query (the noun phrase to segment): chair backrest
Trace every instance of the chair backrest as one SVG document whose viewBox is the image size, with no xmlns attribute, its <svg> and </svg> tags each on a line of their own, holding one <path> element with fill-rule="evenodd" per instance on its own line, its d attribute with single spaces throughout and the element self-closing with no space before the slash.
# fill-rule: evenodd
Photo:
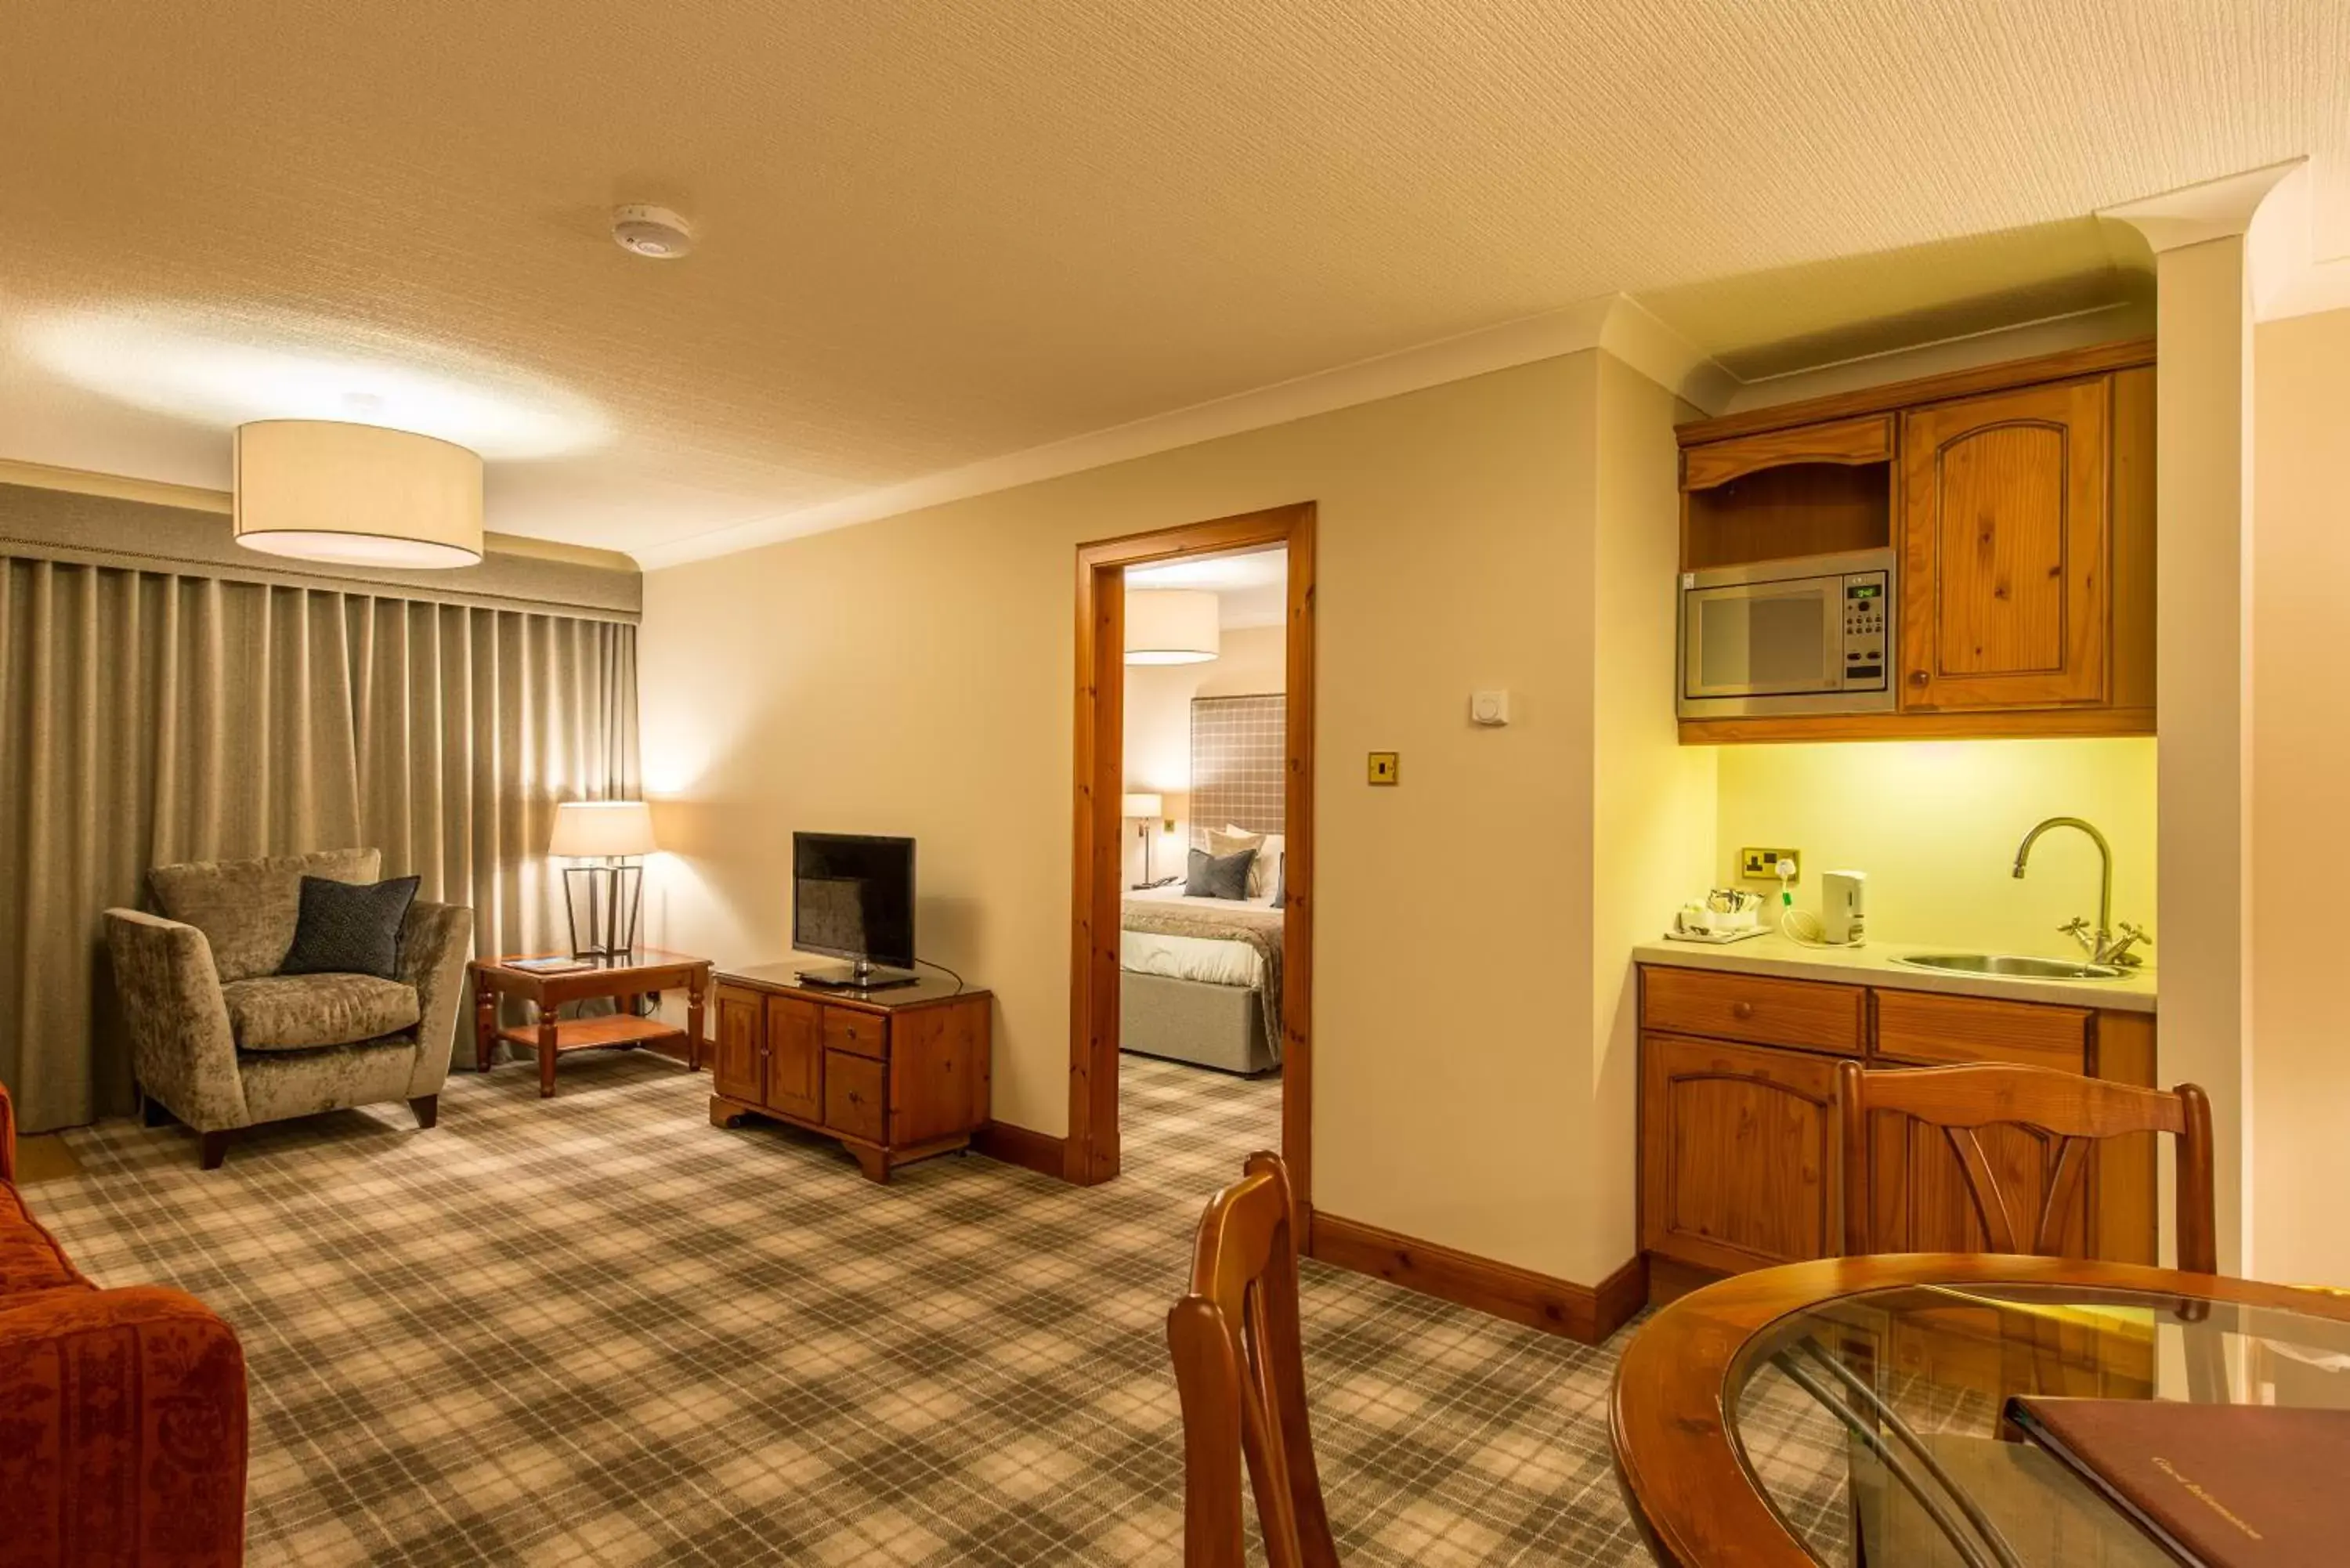
<svg viewBox="0 0 2350 1568">
<path fill-rule="evenodd" d="M 1270 1568 L 1337 1568 L 1338 1557 L 1326 1517 L 1308 1426 L 1299 1322 L 1298 1251 L 1293 1231 L 1294 1199 L 1285 1167 L 1277 1154 L 1260 1152 L 1246 1159 L 1243 1179 L 1211 1199 L 1198 1229 L 1190 1289 L 1169 1314 L 1168 1331 L 1185 1429 L 1185 1568 L 1242 1568 L 1244 1557 L 1241 1470 L 1245 1457 Z"/>
<path fill-rule="evenodd" d="M 1993 1064 L 1869 1071 L 1847 1061 L 1838 1065 L 1838 1089 L 1845 1162 L 1845 1254 L 1856 1257 L 1872 1251 L 1868 1126 L 1871 1114 L 1891 1112 L 1941 1129 L 1964 1175 L 1976 1213 L 1992 1251 L 2056 1256 L 2096 1141 L 2126 1134 L 2166 1133 L 2179 1137 L 2177 1162 L 2178 1268 L 2190 1272 L 2217 1272 L 2211 1130 L 2208 1097 L 2191 1083 L 2168 1092 L 2103 1081 L 2042 1067 Z M 2002 1124 L 2039 1129 L 2052 1139 L 2038 1211 L 2030 1213 L 2029 1195 L 2005 1190 L 1978 1135 L 1981 1128 Z"/>
<path fill-rule="evenodd" d="M 162 915 L 171 919 L 198 928 L 205 936 L 219 980 L 228 981 L 275 974 L 287 957 L 298 922 L 301 880 L 306 876 L 355 884 L 376 883 L 381 877 L 381 852 L 375 848 L 355 848 L 239 860 L 173 864 L 150 869 L 149 883 Z"/>
</svg>

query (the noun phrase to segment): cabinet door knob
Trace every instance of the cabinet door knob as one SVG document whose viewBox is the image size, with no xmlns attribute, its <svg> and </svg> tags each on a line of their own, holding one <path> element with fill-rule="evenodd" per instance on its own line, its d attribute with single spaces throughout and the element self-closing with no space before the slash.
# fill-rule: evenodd
<svg viewBox="0 0 2350 1568">
<path fill-rule="evenodd" d="M 1742 1020 L 1749 1019 L 1752 1016 L 1753 1009 L 1752 1002 L 1741 1000 L 1733 1002 L 1731 1010 L 1733 1017 Z"/>
<path fill-rule="evenodd" d="M 1929 673 L 1921 669 L 1911 671 L 1908 677 L 1909 683 L 1915 686 L 1923 686 L 1929 683 Z"/>
</svg>

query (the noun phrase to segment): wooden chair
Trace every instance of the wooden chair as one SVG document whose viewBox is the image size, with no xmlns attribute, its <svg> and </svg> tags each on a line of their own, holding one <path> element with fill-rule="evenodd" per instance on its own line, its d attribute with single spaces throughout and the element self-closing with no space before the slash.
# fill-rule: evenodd
<svg viewBox="0 0 2350 1568">
<path fill-rule="evenodd" d="M 1167 1326 L 1185 1430 L 1185 1568 L 1241 1568 L 1244 1562 L 1241 1469 L 1245 1456 L 1270 1568 L 1338 1568 L 1339 1561 L 1324 1504 L 1308 1426 L 1299 1322 L 1299 1272 L 1291 1183 L 1280 1156 L 1262 1151 L 1246 1159 L 1243 1178 L 1211 1199 L 1198 1228 L 1190 1290 L 1170 1310 Z"/>
<path fill-rule="evenodd" d="M 2189 1272 L 2217 1272 L 2211 1127 L 2208 1097 L 2191 1083 L 2168 1092 L 2106 1082 L 2042 1067 L 1994 1064 L 1868 1071 L 1849 1061 L 1838 1064 L 1838 1094 L 1844 1151 L 1844 1253 L 1849 1257 L 1872 1253 L 1869 1118 L 1874 1112 L 1898 1113 L 1943 1131 L 1964 1173 L 1973 1206 L 1993 1251 L 2057 1256 L 2095 1141 L 2129 1133 L 2166 1133 L 2177 1136 L 2177 1268 Z M 1978 1135 L 1981 1128 L 2005 1124 L 2041 1129 L 2055 1138 L 2037 1214 L 2022 1212 L 2030 1204 L 2003 1190 Z"/>
</svg>

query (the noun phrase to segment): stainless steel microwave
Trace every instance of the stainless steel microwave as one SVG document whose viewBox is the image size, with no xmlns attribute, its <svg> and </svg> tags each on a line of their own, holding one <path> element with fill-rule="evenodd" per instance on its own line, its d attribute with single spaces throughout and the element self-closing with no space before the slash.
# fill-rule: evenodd
<svg viewBox="0 0 2350 1568">
<path fill-rule="evenodd" d="M 1683 573 L 1679 600 L 1679 714 L 1685 718 L 1890 711 L 1898 698 L 1892 673 L 1895 652 L 1894 553 L 1886 549 L 1805 557 Z"/>
</svg>

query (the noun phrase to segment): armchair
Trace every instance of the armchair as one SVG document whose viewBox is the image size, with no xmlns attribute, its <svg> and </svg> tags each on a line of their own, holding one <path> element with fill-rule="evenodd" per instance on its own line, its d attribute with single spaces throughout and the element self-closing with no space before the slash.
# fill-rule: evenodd
<svg viewBox="0 0 2350 1568">
<path fill-rule="evenodd" d="M 28 1215 L 13 1183 L 14 1123 L 6 1090 L 0 1086 L 0 1568 L 79 1568 L 86 1564 L 137 1564 L 140 1568 L 232 1568 L 242 1561 L 248 1430 L 245 1364 L 234 1332 L 202 1303 L 176 1290 L 149 1286 L 101 1290 L 79 1274 L 47 1231 Z"/>
<path fill-rule="evenodd" d="M 276 973 L 293 941 L 304 875 L 364 884 L 380 876 L 380 851 L 356 849 L 243 861 L 196 863 L 155 868 L 150 879 L 165 917 L 121 908 L 105 911 L 106 936 L 131 1035 L 134 1071 L 151 1121 L 160 1107 L 200 1134 L 203 1169 L 217 1168 L 235 1131 L 255 1125 L 397 1099 L 408 1100 L 421 1128 L 432 1127 L 451 1056 L 472 936 L 471 909 L 418 900 L 411 907 L 400 935 L 399 976 Z"/>
</svg>

